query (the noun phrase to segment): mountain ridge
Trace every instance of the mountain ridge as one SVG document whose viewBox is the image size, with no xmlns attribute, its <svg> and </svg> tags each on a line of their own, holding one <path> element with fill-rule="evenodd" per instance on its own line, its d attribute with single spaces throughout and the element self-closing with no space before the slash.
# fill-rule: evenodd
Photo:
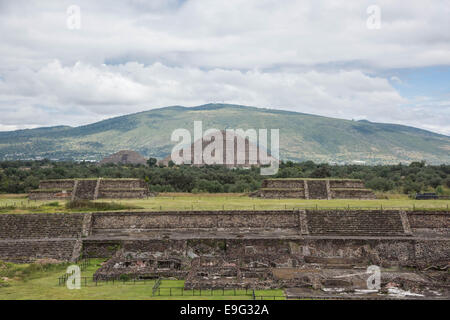
<svg viewBox="0 0 450 320">
<path fill-rule="evenodd" d="M 53 158 L 63 160 L 100 160 L 105 156 L 123 149 L 132 149 L 148 157 L 163 158 L 168 155 L 175 144 L 170 141 L 171 132 L 178 128 L 185 128 L 193 132 L 193 120 L 203 120 L 203 131 L 209 128 L 224 129 L 229 128 L 280 129 L 280 157 L 287 160 L 348 163 L 352 161 L 363 161 L 369 164 L 406 162 L 424 160 L 430 163 L 450 163 L 450 137 L 422 129 L 403 125 L 372 122 L 365 120 L 358 121 L 332 118 L 286 110 L 253 107 L 231 104 L 211 104 L 193 107 L 175 106 L 164 107 L 116 117 L 77 127 L 59 126 L 0 132 L 0 159 Z"/>
</svg>

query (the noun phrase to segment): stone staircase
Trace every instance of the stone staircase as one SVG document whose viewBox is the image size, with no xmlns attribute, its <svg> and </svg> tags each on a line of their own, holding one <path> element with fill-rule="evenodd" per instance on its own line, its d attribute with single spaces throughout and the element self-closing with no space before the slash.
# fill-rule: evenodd
<svg viewBox="0 0 450 320">
<path fill-rule="evenodd" d="M 96 188 L 97 188 L 98 180 L 96 179 L 94 180 L 80 180 L 76 181 L 76 186 L 73 191 L 73 200 L 77 199 L 90 200 L 94 200 Z"/>
<path fill-rule="evenodd" d="M 365 211 L 366 212 L 348 211 L 339 211 L 307 211 L 306 215 L 307 217 L 308 230 L 310 235 L 323 235 L 354 236 L 407 236 L 411 234 L 406 232 L 399 212 Z"/>
<path fill-rule="evenodd" d="M 328 195 L 327 184 L 326 180 L 307 180 L 308 188 L 308 193 L 309 199 L 328 199 L 329 197 Z"/>
</svg>

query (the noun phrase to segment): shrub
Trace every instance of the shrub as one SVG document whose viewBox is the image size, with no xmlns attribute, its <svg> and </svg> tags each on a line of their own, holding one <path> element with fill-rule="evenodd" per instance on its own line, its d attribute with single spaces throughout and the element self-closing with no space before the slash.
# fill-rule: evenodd
<svg viewBox="0 0 450 320">
<path fill-rule="evenodd" d="M 53 207 L 58 207 L 59 206 L 59 202 L 55 201 L 56 202 L 51 202 L 44 205 L 48 206 Z"/>
<path fill-rule="evenodd" d="M 119 203 L 113 202 L 95 202 L 87 200 L 74 200 L 66 203 L 66 208 L 71 210 L 92 211 L 109 211 L 118 210 L 139 209 L 143 209 L 140 207 L 129 205 L 124 205 Z"/>
<path fill-rule="evenodd" d="M 129 281 L 131 279 L 131 275 L 127 274 L 121 274 L 119 278 L 121 281 Z"/>
</svg>

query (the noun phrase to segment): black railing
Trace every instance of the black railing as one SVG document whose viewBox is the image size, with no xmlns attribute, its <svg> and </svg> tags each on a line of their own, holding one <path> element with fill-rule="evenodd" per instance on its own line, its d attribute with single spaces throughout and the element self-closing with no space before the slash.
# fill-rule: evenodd
<svg viewBox="0 0 450 320">
<path fill-rule="evenodd" d="M 153 296 L 160 286 L 161 282 L 161 278 L 158 278 L 155 283 L 152 290 L 152 291 Z"/>
<path fill-rule="evenodd" d="M 122 285 L 126 284 L 133 285 L 140 285 L 153 284 L 152 289 L 152 296 L 168 297 L 172 296 L 185 297 L 230 296 L 247 297 L 253 300 L 282 300 L 286 298 L 284 295 L 257 295 L 254 289 L 246 288 L 239 289 L 235 288 L 210 288 L 186 289 L 183 287 L 161 286 L 162 280 L 159 278 L 155 280 L 143 279 L 117 279 L 99 280 L 92 277 L 80 277 L 80 284 L 84 287 L 93 287 L 107 285 Z M 59 285 L 65 285 L 70 275 L 69 273 L 59 277 Z"/>
<path fill-rule="evenodd" d="M 80 271 L 83 271 L 87 269 L 87 268 L 90 264 L 90 258 L 78 258 L 74 263 L 80 267 Z M 69 277 L 74 274 L 75 271 L 72 271 L 72 273 L 66 273 L 59 277 L 58 280 L 58 286 L 65 285 Z M 88 280 L 84 279 L 84 282 L 87 283 L 87 281 Z M 86 278 L 87 277 L 83 277 L 81 278 Z"/>
</svg>

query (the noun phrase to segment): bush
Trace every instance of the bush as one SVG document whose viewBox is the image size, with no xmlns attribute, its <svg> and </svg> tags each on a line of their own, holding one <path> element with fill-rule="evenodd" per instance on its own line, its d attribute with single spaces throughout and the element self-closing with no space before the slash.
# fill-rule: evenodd
<svg viewBox="0 0 450 320">
<path fill-rule="evenodd" d="M 87 200 L 74 200 L 66 203 L 66 208 L 71 210 L 92 211 L 107 211 L 120 210 L 139 209 L 143 209 L 140 207 L 129 205 L 124 205 L 119 203 L 113 202 L 95 202 Z"/>
<path fill-rule="evenodd" d="M 395 187 L 394 186 L 393 182 L 387 179 L 379 177 L 376 177 L 371 179 L 364 185 L 368 188 L 379 191 L 388 191 L 393 189 Z"/>
<path fill-rule="evenodd" d="M 129 281 L 131 279 L 131 275 L 127 274 L 121 274 L 119 278 L 119 280 L 124 281 Z"/>
<path fill-rule="evenodd" d="M 9 283 L 4 280 L 0 278 L 0 288 L 5 287 L 9 287 L 10 285 Z"/>
<path fill-rule="evenodd" d="M 422 185 L 419 183 L 410 181 L 406 181 L 403 188 L 403 192 L 410 195 L 415 193 L 419 193 L 422 189 Z"/>
<path fill-rule="evenodd" d="M 59 206 L 59 202 L 51 202 L 44 205 L 52 207 L 58 207 Z"/>
</svg>

